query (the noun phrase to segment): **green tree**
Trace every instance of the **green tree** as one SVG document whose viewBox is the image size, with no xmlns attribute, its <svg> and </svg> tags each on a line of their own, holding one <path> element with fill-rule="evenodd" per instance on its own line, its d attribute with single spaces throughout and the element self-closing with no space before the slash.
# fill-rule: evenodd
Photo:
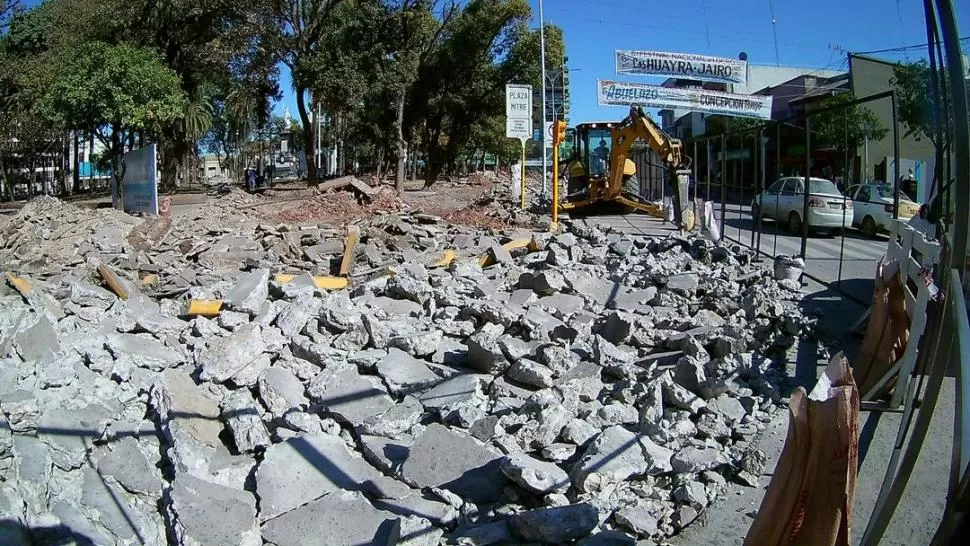
<svg viewBox="0 0 970 546">
<path fill-rule="evenodd" d="M 522 0 L 470 0 L 449 23 L 441 34 L 440 44 L 428 57 L 428 62 L 420 67 L 418 81 L 411 99 L 419 115 L 413 117 L 424 120 L 422 140 L 426 147 L 426 171 L 425 186 L 431 188 L 447 165 L 451 165 L 467 147 L 472 136 L 489 117 L 504 114 L 504 91 L 506 82 L 498 60 L 506 56 L 515 42 L 515 31 L 517 24 L 527 19 L 531 14 L 528 4 Z"/>
<path fill-rule="evenodd" d="M 332 12 L 343 0 L 273 0 L 272 5 L 276 21 L 280 56 L 291 72 L 293 88 L 297 98 L 297 108 L 304 131 L 304 147 L 307 152 L 307 168 L 309 183 L 314 186 L 317 182 L 316 163 L 314 142 L 315 132 L 311 122 L 306 101 L 308 92 L 312 85 L 312 70 L 307 65 L 320 50 L 320 46 L 329 29 Z"/>
<path fill-rule="evenodd" d="M 163 125 L 181 117 L 186 102 L 177 73 L 166 67 L 155 52 L 149 49 L 126 44 L 111 45 L 100 42 L 90 42 L 57 56 L 53 78 L 46 82 L 46 90 L 41 96 L 38 107 L 44 117 L 63 124 L 67 129 L 93 132 L 107 147 L 111 158 L 114 183 L 120 194 L 119 182 L 123 174 L 121 158 L 126 140 L 135 132 L 151 135 L 158 134 Z"/>
<path fill-rule="evenodd" d="M 870 138 L 874 140 L 880 140 L 886 137 L 888 130 L 871 110 L 865 107 L 857 105 L 848 105 L 855 100 L 851 93 L 840 93 L 821 102 L 816 108 L 826 108 L 835 107 L 835 109 L 811 117 L 811 126 L 813 139 L 817 141 L 818 145 L 831 147 L 842 153 L 849 151 L 854 155 L 856 150 L 864 143 L 865 137 L 864 127 L 868 125 L 870 129 Z"/>
<path fill-rule="evenodd" d="M 944 104 L 932 91 L 932 76 L 928 61 L 921 60 L 916 62 L 898 63 L 893 69 L 892 85 L 897 94 L 899 119 L 907 129 L 904 135 L 919 140 L 926 137 L 936 148 L 943 144 L 937 141 L 936 125 L 939 121 L 944 129 L 948 124 L 937 115 L 936 111 L 944 112 Z M 947 108 L 950 113 L 948 122 L 952 124 L 952 108 Z M 945 77 L 940 73 L 939 78 L 942 84 Z"/>
</svg>

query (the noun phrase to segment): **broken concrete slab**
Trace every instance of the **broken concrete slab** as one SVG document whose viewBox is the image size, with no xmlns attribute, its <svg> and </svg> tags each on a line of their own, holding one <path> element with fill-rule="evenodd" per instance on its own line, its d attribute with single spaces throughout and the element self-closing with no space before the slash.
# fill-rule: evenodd
<svg viewBox="0 0 970 546">
<path fill-rule="evenodd" d="M 158 424 L 168 446 L 166 453 L 177 475 L 184 473 L 203 480 L 242 490 L 255 462 L 249 456 L 231 456 L 219 436 L 223 428 L 220 420 L 221 414 L 218 403 L 205 393 L 184 373 L 171 369 L 165 371 L 157 384 L 152 387 L 150 401 L 158 420 Z"/>
<path fill-rule="evenodd" d="M 257 315 L 269 296 L 269 269 L 257 269 L 250 272 L 241 274 L 237 279 L 235 285 L 226 296 L 224 300 L 230 309 L 246 312 L 252 315 Z"/>
<path fill-rule="evenodd" d="M 511 519 L 512 527 L 518 536 L 526 540 L 557 544 L 563 544 L 586 536 L 595 528 L 598 522 L 598 514 L 594 506 L 587 502 L 559 507 L 538 509 L 519 513 Z"/>
<path fill-rule="evenodd" d="M 378 378 L 360 375 L 355 367 L 348 366 L 336 374 L 331 374 L 329 370 L 321 372 L 321 376 L 325 376 L 327 380 L 319 382 L 323 390 L 318 393 L 311 391 L 315 399 L 328 411 L 353 426 L 357 426 L 372 418 L 383 414 L 395 405 Z M 314 387 L 318 384 L 315 380 Z"/>
<path fill-rule="evenodd" d="M 146 455 L 148 451 L 147 447 L 142 447 L 137 439 L 130 437 L 123 437 L 109 444 L 110 450 L 98 463 L 98 472 L 103 475 L 112 477 L 120 483 L 125 489 L 134 493 L 156 498 L 161 498 L 162 492 L 162 480 L 158 470 Z M 152 460 L 157 457 L 157 450 Z"/>
<path fill-rule="evenodd" d="M 389 348 L 388 353 L 376 367 L 377 372 L 383 379 L 389 390 L 393 395 L 398 396 L 411 393 L 428 388 L 441 381 L 440 377 L 435 374 L 423 361 L 419 360 L 399 349 Z"/>
<path fill-rule="evenodd" d="M 516 361 L 509 369 L 507 373 L 510 378 L 523 384 L 532 386 L 538 388 L 546 388 L 554 386 L 554 372 L 546 366 L 535 361 L 525 358 Z"/>
<path fill-rule="evenodd" d="M 699 473 L 730 462 L 722 452 L 712 448 L 704 447 L 688 446 L 676 452 L 672 457 L 670 462 L 675 472 L 680 472 Z"/>
<path fill-rule="evenodd" d="M 250 492 L 203 481 L 189 475 L 180 475 L 174 480 L 168 508 L 172 532 L 180 544 L 191 544 L 221 546 L 258 546 L 262 542 L 256 520 L 256 508 L 255 499 Z"/>
<path fill-rule="evenodd" d="M 649 439 L 630 432 L 621 426 L 613 426 L 602 431 L 586 450 L 583 456 L 572 469 L 570 476 L 578 489 L 588 492 L 598 491 L 609 485 L 618 483 L 632 476 L 648 473 L 661 473 L 670 469 L 670 452 L 654 444 Z"/>
<path fill-rule="evenodd" d="M 345 491 L 337 491 L 316 499 L 282 515 L 264 523 L 262 529 L 262 539 L 275 546 L 301 546 L 320 542 L 322 538 L 329 544 L 360 545 L 367 544 L 380 545 L 397 543 L 388 541 L 389 530 L 395 518 L 393 514 L 377 509 L 359 492 Z"/>
<path fill-rule="evenodd" d="M 128 360 L 135 366 L 141 367 L 155 371 L 159 371 L 177 366 L 185 361 L 185 357 L 179 352 L 162 344 L 150 336 L 142 334 L 115 334 L 108 337 L 106 346 L 116 360 L 124 358 Z"/>
<path fill-rule="evenodd" d="M 223 401 L 221 416 L 232 434 L 236 448 L 241 453 L 248 453 L 267 446 L 271 443 L 269 433 L 261 418 L 261 410 L 248 389 L 237 389 L 229 393 Z"/>
<path fill-rule="evenodd" d="M 251 365 L 258 362 L 258 358 L 264 351 L 265 345 L 261 336 L 261 328 L 255 324 L 250 324 L 240 328 L 228 337 L 210 339 L 206 347 L 196 354 L 196 362 L 201 368 L 200 379 L 222 383 L 228 381 Z"/>
<path fill-rule="evenodd" d="M 360 427 L 362 431 L 372 435 L 393 436 L 403 433 L 419 422 L 424 414 L 425 408 L 417 398 L 409 395 L 404 397 L 400 403 L 395 404 L 385 412 L 367 418 Z"/>
<path fill-rule="evenodd" d="M 264 522 L 292 510 L 326 494 L 343 490 L 359 490 L 366 481 L 379 479 L 380 473 L 365 460 L 349 450 L 341 438 L 318 432 L 290 439 L 268 447 L 256 471 L 256 491 L 260 499 L 260 520 Z"/>
<path fill-rule="evenodd" d="M 418 487 L 442 487 L 475 502 L 491 502 L 500 498 L 506 479 L 501 470 L 501 456 L 491 451 L 469 435 L 449 429 L 439 424 L 432 424 L 416 437 L 409 454 L 401 469 L 401 477 Z"/>
<path fill-rule="evenodd" d="M 278 418 L 291 409 L 298 409 L 306 407 L 309 402 L 305 395 L 305 386 L 291 370 L 278 366 L 272 366 L 262 371 L 257 382 L 260 398 L 270 413 Z"/>
<path fill-rule="evenodd" d="M 507 455 L 502 459 L 501 468 L 504 474 L 510 479 L 528 490 L 538 494 L 544 494 L 557 491 L 564 492 L 570 487 L 570 481 L 568 475 L 555 464 L 542 461 L 524 454 Z"/>
</svg>

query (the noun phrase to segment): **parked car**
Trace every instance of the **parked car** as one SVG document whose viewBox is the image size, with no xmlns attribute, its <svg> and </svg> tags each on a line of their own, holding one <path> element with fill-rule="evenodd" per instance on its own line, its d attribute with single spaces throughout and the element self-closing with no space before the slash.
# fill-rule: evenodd
<svg viewBox="0 0 970 546">
<path fill-rule="evenodd" d="M 761 217 L 783 223 L 794 233 L 800 233 L 802 228 L 804 205 L 804 177 L 784 177 L 771 184 L 767 190 L 755 196 L 751 205 L 753 218 Z M 822 178 L 813 178 L 809 180 L 810 185 L 809 192 L 808 226 L 810 230 L 825 230 L 838 231 L 852 226 L 853 220 L 853 202 L 842 194 L 832 181 Z"/>
<path fill-rule="evenodd" d="M 860 227 L 867 236 L 874 237 L 878 231 L 888 231 L 893 217 L 894 203 L 893 186 L 877 181 L 873 181 L 850 187 L 846 194 L 852 199 L 855 213 L 853 225 Z M 899 209 L 898 218 L 908 221 L 919 212 L 919 204 L 915 202 L 907 195 L 900 190 L 899 199 Z"/>
</svg>

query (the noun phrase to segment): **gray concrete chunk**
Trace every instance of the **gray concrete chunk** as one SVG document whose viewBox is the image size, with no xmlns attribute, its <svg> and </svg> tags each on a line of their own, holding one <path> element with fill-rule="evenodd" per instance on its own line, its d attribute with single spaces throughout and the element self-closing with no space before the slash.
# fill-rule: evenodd
<svg viewBox="0 0 970 546">
<path fill-rule="evenodd" d="M 633 476 L 651 472 L 657 473 L 669 470 L 669 454 L 662 448 L 620 426 L 613 426 L 603 431 L 589 446 L 583 456 L 572 469 L 570 475 L 576 487 L 583 491 L 590 492 L 598 491 L 607 486 L 621 482 Z M 664 465 L 664 455 L 667 460 Z"/>
<path fill-rule="evenodd" d="M 255 499 L 252 494 L 246 491 L 226 487 L 200 480 L 188 475 L 181 475 L 175 479 L 171 495 L 171 502 L 168 509 L 174 522 L 173 531 L 180 544 L 224 546 L 258 546 L 261 542 L 260 534 L 255 519 L 256 512 Z"/>
<path fill-rule="evenodd" d="M 388 353 L 377 366 L 377 372 L 384 380 L 390 392 L 395 395 L 401 395 L 415 392 L 429 387 L 440 381 L 439 377 L 423 362 L 396 348 L 390 348 Z"/>
<path fill-rule="evenodd" d="M 110 443 L 111 451 L 98 462 L 98 470 L 102 475 L 114 477 L 126 490 L 136 493 L 160 498 L 162 491 L 162 482 L 153 463 L 150 463 L 144 452 L 139 446 L 139 441 L 131 437 L 124 437 L 115 442 Z"/>
<path fill-rule="evenodd" d="M 376 509 L 364 496 L 357 492 L 342 491 L 329 494 L 265 523 L 262 528 L 262 539 L 275 546 L 304 546 L 312 544 L 353 545 L 380 545 L 391 544 L 387 539 L 388 530 L 395 516 L 387 512 Z"/>
<path fill-rule="evenodd" d="M 246 368 L 257 363 L 265 348 L 260 327 L 256 324 L 249 324 L 238 329 L 232 335 L 222 338 L 210 339 L 207 347 L 196 356 L 196 363 L 202 367 L 201 379 L 222 383 L 231 379 L 236 375 L 244 372 Z"/>
<path fill-rule="evenodd" d="M 252 315 L 258 314 L 262 306 L 267 301 L 269 284 L 269 269 L 257 269 L 247 273 L 244 273 L 238 277 L 234 286 L 224 299 L 230 309 L 246 312 Z"/>
<path fill-rule="evenodd" d="M 419 396 L 419 400 L 426 408 L 436 410 L 443 414 L 465 407 L 478 405 L 484 401 L 484 395 L 482 389 L 482 383 L 492 377 L 476 374 L 461 374 L 444 381 Z"/>
<path fill-rule="evenodd" d="M 256 490 L 260 500 L 260 520 L 265 521 L 294 509 L 325 494 L 341 490 L 358 490 L 366 481 L 378 479 L 382 475 L 363 459 L 351 452 L 340 437 L 319 433 L 292 438 L 281 443 L 270 445 L 256 471 Z"/>
<path fill-rule="evenodd" d="M 671 464 L 675 472 L 680 472 L 697 473 L 708 470 L 729 462 L 726 456 L 721 452 L 712 448 L 705 448 L 689 446 L 677 452 L 671 459 Z"/>
<path fill-rule="evenodd" d="M 526 540 L 557 544 L 564 544 L 585 537 L 594 529 L 598 522 L 598 513 L 595 507 L 588 503 L 581 503 L 561 507 L 536 509 L 520 513 L 513 517 L 511 521 L 514 530 L 518 535 Z"/>
<path fill-rule="evenodd" d="M 514 363 L 508 370 L 508 376 L 515 381 L 538 388 L 547 388 L 554 386 L 554 375 L 553 371 L 544 365 L 529 359 L 523 358 Z"/>
<path fill-rule="evenodd" d="M 439 424 L 432 424 L 416 438 L 402 467 L 401 474 L 406 480 L 419 487 L 442 487 L 475 502 L 488 502 L 496 500 L 501 496 L 505 481 L 505 477 L 500 468 L 501 456 L 491 451 L 477 442 L 471 436 L 453 431 Z"/>
<path fill-rule="evenodd" d="M 181 364 L 185 359 L 183 355 L 177 351 L 162 344 L 150 336 L 131 334 L 115 334 L 108 337 L 107 347 L 116 360 L 124 358 L 128 358 L 133 365 L 155 371 L 160 371 Z"/>
<path fill-rule="evenodd" d="M 393 436 L 405 432 L 419 422 L 424 413 L 424 407 L 418 399 L 410 395 L 404 397 L 401 403 L 394 404 L 390 409 L 381 414 L 372 416 L 365 420 L 360 429 L 369 434 L 388 436 Z"/>
<path fill-rule="evenodd" d="M 373 377 L 361 376 L 356 368 L 348 366 L 322 384 L 324 391 L 314 398 L 329 411 L 353 426 L 357 426 L 371 418 L 382 414 L 394 406 L 394 402 L 389 396 L 378 378 Z M 326 371 L 320 373 L 329 375 Z"/>
<path fill-rule="evenodd" d="M 278 417 L 282 415 L 291 409 L 305 407 L 309 402 L 305 395 L 305 388 L 302 382 L 288 369 L 277 366 L 272 366 L 262 372 L 257 381 L 260 398 L 271 414 Z"/>
<path fill-rule="evenodd" d="M 269 434 L 260 416 L 261 411 L 248 389 L 237 389 L 229 393 L 223 401 L 222 410 L 222 416 L 232 434 L 237 450 L 242 453 L 247 453 L 266 446 L 271 442 Z"/>
<path fill-rule="evenodd" d="M 501 469 L 507 477 L 521 486 L 535 493 L 544 494 L 557 491 L 564 492 L 570 487 L 569 476 L 555 464 L 542 461 L 521 453 L 508 455 L 502 460 Z"/>
</svg>

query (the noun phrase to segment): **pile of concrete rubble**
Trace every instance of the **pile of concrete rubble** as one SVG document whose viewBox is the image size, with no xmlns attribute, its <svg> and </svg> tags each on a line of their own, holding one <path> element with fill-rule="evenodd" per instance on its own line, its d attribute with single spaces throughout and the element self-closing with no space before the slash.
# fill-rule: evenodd
<svg viewBox="0 0 970 546">
<path fill-rule="evenodd" d="M 309 544 L 625 544 L 640 538 L 661 540 L 691 523 L 731 482 L 756 485 L 766 457 L 750 443 L 778 409 L 787 389 L 785 369 L 775 363 L 815 326 L 797 310 L 798 283 L 779 282 L 740 248 L 714 247 L 702 239 L 656 238 L 603 232 L 583 222 L 567 223 L 562 235 L 476 232 L 421 215 L 391 215 L 360 222 L 361 239 L 347 289 L 318 289 L 312 276 L 333 274 L 343 252 L 343 229 L 265 225 L 232 200 L 164 225 L 147 225 L 117 212 L 83 211 L 51 199 L 39 199 L 0 225 L 2 270 L 30 283 L 29 290 L 0 289 L 0 543 L 29 544 L 31 538 L 58 536 L 96 544 L 304 545 Z M 126 301 L 104 288 L 95 268 L 109 264 L 130 290 Z M 185 316 L 189 298 L 222 299 L 218 317 Z M 287 283 L 275 276 L 287 272 L 299 275 Z M 447 248 L 456 250 L 455 260 L 441 259 Z"/>
</svg>

